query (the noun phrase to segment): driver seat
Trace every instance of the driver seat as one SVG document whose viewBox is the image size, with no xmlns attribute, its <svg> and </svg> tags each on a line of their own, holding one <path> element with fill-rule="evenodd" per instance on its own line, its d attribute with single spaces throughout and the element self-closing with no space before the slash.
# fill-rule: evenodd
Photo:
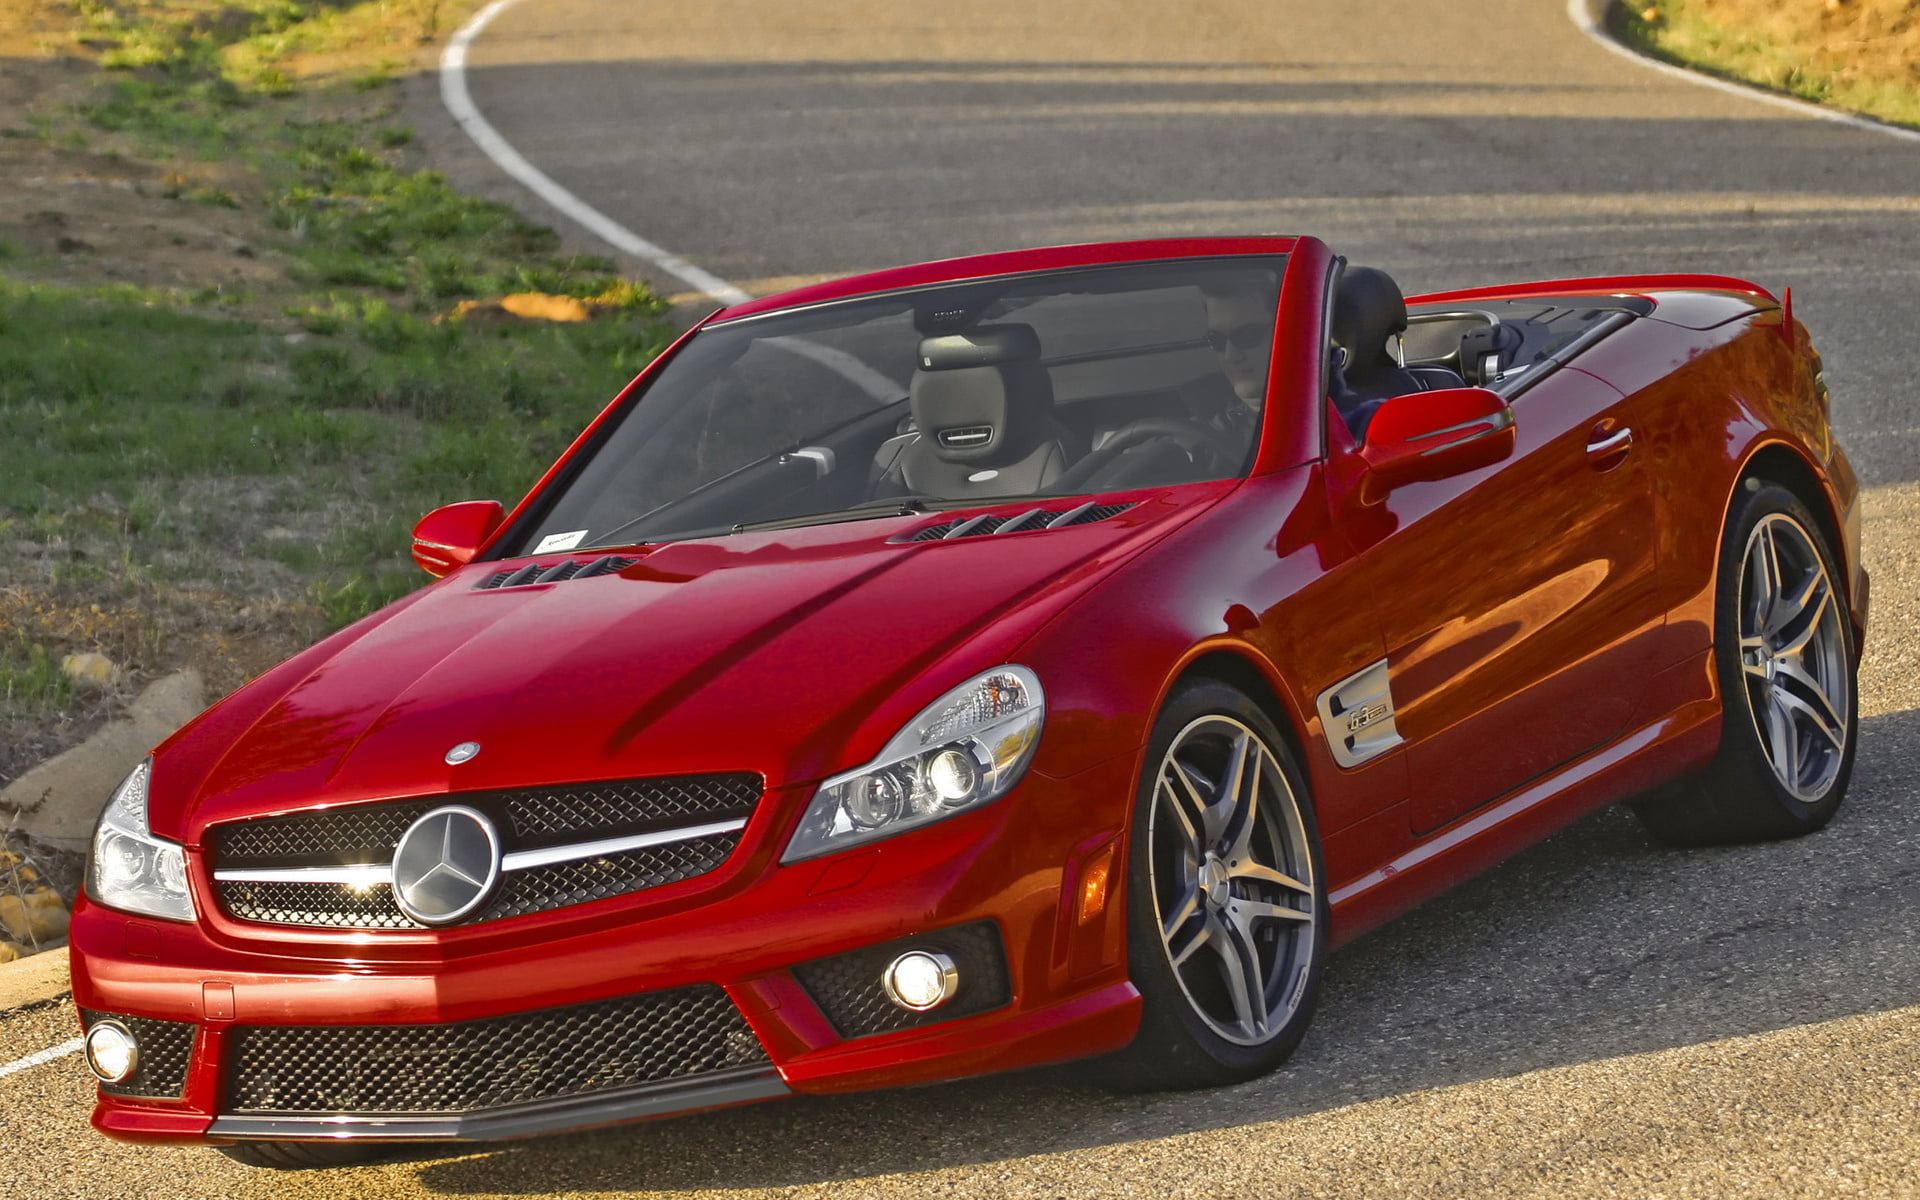
<svg viewBox="0 0 1920 1200">
<path fill-rule="evenodd" d="M 1029 324 L 1000 324 L 922 338 L 918 350 L 918 365 L 909 386 L 909 403 L 918 435 L 904 446 L 888 475 L 896 474 L 908 493 L 954 499 L 1030 494 L 1053 484 L 1067 468 L 1072 435 L 1054 420 L 1052 383 L 1040 359 L 1040 339 Z"/>
<path fill-rule="evenodd" d="M 1408 329 L 1407 309 L 1402 291 L 1389 274 L 1376 268 L 1350 266 L 1342 275 L 1335 295 L 1331 331 L 1333 344 L 1344 354 L 1344 362 L 1333 372 L 1331 396 L 1356 438 L 1362 438 L 1373 413 L 1386 399 L 1415 392 L 1465 386 L 1459 376 L 1444 368 L 1422 366 L 1417 371 L 1408 369 L 1387 347 L 1390 339 Z"/>
</svg>

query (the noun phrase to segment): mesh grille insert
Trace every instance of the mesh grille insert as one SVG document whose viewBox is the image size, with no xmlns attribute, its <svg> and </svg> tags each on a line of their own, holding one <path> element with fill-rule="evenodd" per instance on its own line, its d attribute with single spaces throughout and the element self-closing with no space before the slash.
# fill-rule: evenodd
<svg viewBox="0 0 1920 1200">
<path fill-rule="evenodd" d="M 905 1030 L 991 1011 L 1010 1002 L 1011 991 L 1001 938 L 995 923 L 987 921 L 915 936 L 795 966 L 792 973 L 843 1038 L 852 1039 Z M 945 1005 L 924 1013 L 901 1008 L 886 997 L 881 976 L 893 959 L 911 949 L 939 950 L 950 956 L 957 966 L 960 982 L 956 996 Z"/>
<path fill-rule="evenodd" d="M 501 830 L 509 850 L 585 841 L 705 821 L 746 817 L 752 813 L 761 793 L 761 779 L 750 772 L 612 781 L 496 792 L 451 793 L 431 798 L 348 806 L 218 825 L 211 830 L 217 867 L 263 868 L 342 865 L 387 862 L 406 828 L 427 812 L 446 803 L 460 803 L 486 813 Z"/>
<path fill-rule="evenodd" d="M 198 1027 L 192 1023 L 120 1015 L 81 1009 L 82 1024 L 89 1029 L 99 1021 L 112 1020 L 125 1026 L 134 1035 L 138 1048 L 137 1070 L 128 1079 L 115 1083 L 99 1082 L 100 1090 L 106 1094 L 124 1098 L 181 1099 Z"/>
<path fill-rule="evenodd" d="M 503 874 L 499 891 L 475 920 L 492 920 L 541 912 L 628 894 L 693 878 L 716 869 L 731 853 L 741 836 L 734 832 Z"/>
<path fill-rule="evenodd" d="M 239 920 L 273 924 L 330 928 L 397 929 L 417 928 L 395 905 L 389 884 L 381 883 L 363 891 L 339 884 L 277 881 L 217 881 L 220 900 L 230 915 Z"/>
<path fill-rule="evenodd" d="M 229 1111 L 236 1114 L 427 1114 L 460 1113 L 614 1090 L 769 1063 L 766 1054 L 727 995 L 717 985 L 696 986 L 509 1016 L 448 1024 L 238 1027 L 229 1039 Z"/>
</svg>

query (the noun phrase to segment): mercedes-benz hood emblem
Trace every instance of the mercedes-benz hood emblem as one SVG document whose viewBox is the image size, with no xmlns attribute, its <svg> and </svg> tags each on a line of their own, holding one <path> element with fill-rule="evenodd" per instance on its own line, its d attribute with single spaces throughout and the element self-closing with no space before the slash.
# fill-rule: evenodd
<svg viewBox="0 0 1920 1200">
<path fill-rule="evenodd" d="M 397 905 L 406 916 L 425 927 L 456 923 L 486 904 L 499 880 L 502 856 L 498 832 L 487 816 L 467 806 L 449 805 L 424 814 L 407 829 L 396 846 L 392 867 L 392 890 Z"/>
</svg>

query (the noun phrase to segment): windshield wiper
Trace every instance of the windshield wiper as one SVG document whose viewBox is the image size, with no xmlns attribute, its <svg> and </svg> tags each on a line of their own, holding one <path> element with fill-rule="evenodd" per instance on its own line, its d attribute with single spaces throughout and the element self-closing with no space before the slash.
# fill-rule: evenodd
<svg viewBox="0 0 1920 1200">
<path fill-rule="evenodd" d="M 916 514 L 931 511 L 920 500 L 913 498 L 890 498 L 882 503 L 872 501 L 844 509 L 740 523 L 731 526 L 731 532 L 736 533 L 802 527 L 812 525 L 838 523 Z M 884 502 L 887 507 L 877 507 Z"/>
</svg>

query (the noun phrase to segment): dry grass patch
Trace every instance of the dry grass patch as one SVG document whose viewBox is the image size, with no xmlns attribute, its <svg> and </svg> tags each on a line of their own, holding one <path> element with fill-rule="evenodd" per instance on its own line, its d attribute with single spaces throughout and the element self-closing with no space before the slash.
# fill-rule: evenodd
<svg viewBox="0 0 1920 1200">
<path fill-rule="evenodd" d="M 1899 124 L 1920 128 L 1920 8 L 1906 0 L 1639 0 L 1617 8 L 1622 33 L 1662 57 L 1781 92 Z"/>
</svg>

